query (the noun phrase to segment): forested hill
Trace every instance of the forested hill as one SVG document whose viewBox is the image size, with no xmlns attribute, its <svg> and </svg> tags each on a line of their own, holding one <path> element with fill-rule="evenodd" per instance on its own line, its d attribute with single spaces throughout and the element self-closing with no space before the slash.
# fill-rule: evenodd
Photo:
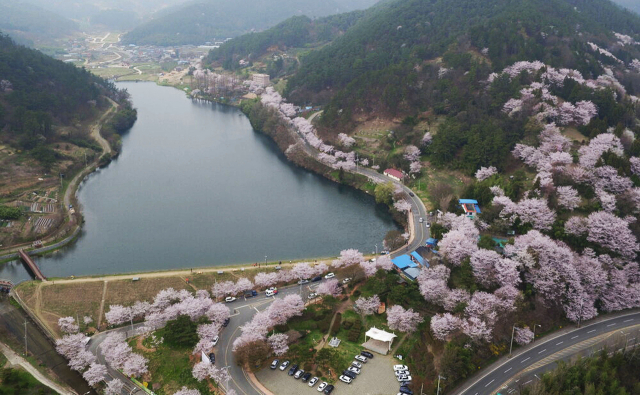
<svg viewBox="0 0 640 395">
<path fill-rule="evenodd" d="M 32 4 L 19 1 L 9 0 L 0 0 L 0 30 L 11 35 L 22 42 L 32 42 L 60 38 L 71 35 L 78 32 L 78 24 L 75 22 Z"/>
<path fill-rule="evenodd" d="M 101 107 L 105 108 L 109 105 L 101 96 L 106 95 L 121 103 L 126 103 L 126 93 L 117 90 L 113 84 L 93 75 L 87 71 L 49 57 L 36 50 L 17 45 L 7 36 L 0 34 L 0 143 L 12 145 L 22 150 L 30 150 L 49 144 L 57 138 L 55 128 L 65 126 L 74 126 L 94 116 Z"/>
<path fill-rule="evenodd" d="M 292 16 L 299 15 L 305 15 L 309 17 L 319 17 L 364 8 L 373 4 L 376 0 L 350 0 L 342 1 L 330 0 L 318 2 L 309 0 L 238 0 L 234 1 L 218 0 L 205 0 L 190 3 L 171 13 L 167 13 L 140 26 L 130 32 L 123 37 L 123 42 L 141 45 L 149 44 L 160 45 L 201 44 L 219 38 L 234 37 L 255 30 L 261 30 L 271 27 Z"/>
<path fill-rule="evenodd" d="M 251 61 L 261 58 L 269 49 L 275 48 L 284 51 L 288 48 L 302 47 L 316 43 L 325 43 L 331 41 L 343 33 L 357 22 L 366 12 L 361 10 L 348 13 L 334 15 L 313 20 L 306 16 L 294 16 L 263 32 L 247 34 L 226 42 L 219 48 L 211 50 L 204 62 L 209 63 L 215 63 L 222 66 L 226 69 L 235 69 L 239 67 L 239 60 L 244 59 Z"/>
</svg>

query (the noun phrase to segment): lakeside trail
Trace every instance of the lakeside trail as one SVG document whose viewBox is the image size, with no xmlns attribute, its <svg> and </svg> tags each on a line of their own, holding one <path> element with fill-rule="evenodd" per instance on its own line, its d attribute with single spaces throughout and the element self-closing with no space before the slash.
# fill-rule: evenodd
<svg viewBox="0 0 640 395">
<path fill-rule="evenodd" d="M 81 170 L 71 181 L 67 187 L 63 199 L 63 205 L 62 210 L 66 212 L 69 223 L 56 233 L 42 239 L 43 244 L 55 243 L 47 247 L 53 249 L 61 247 L 74 238 L 80 225 L 75 222 L 74 213 L 70 211 L 69 207 L 72 197 L 74 197 L 81 181 L 98 167 L 101 159 L 106 155 L 112 155 L 112 149 L 108 141 L 101 136 L 100 131 L 105 121 L 119 106 L 116 102 L 105 96 L 112 106 L 102 114 L 99 119 L 94 122 L 91 127 L 90 136 L 102 147 L 102 153 L 96 159 Z M 0 256 L 10 255 L 17 252 L 21 249 L 27 249 L 33 245 L 29 242 L 20 244 L 9 247 L 5 249 L 0 249 Z M 61 236 L 62 231 L 68 237 L 56 242 Z"/>
</svg>

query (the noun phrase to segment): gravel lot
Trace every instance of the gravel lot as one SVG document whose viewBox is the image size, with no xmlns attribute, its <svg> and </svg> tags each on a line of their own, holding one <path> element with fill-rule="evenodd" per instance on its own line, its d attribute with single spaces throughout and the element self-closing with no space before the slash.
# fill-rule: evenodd
<svg viewBox="0 0 640 395">
<path fill-rule="evenodd" d="M 350 384 L 339 382 L 335 383 L 335 388 L 332 394 L 386 395 L 394 395 L 398 393 L 399 386 L 392 369 L 395 360 L 390 356 L 385 356 L 374 354 L 375 357 L 364 364 L 360 375 Z M 287 375 L 288 369 L 283 372 L 278 369 L 274 370 L 267 368 L 255 374 L 262 384 L 275 394 L 280 395 L 284 395 L 319 394 L 317 390 L 318 383 L 312 389 L 308 385 Z"/>
</svg>

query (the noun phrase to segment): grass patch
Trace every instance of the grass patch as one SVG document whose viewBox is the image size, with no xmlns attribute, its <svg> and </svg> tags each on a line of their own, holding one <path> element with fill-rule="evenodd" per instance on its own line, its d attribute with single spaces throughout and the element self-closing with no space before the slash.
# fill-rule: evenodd
<svg viewBox="0 0 640 395">
<path fill-rule="evenodd" d="M 132 305 L 136 301 L 152 301 L 156 294 L 163 289 L 171 287 L 177 290 L 185 289 L 192 290 L 182 277 L 159 277 L 157 278 L 142 278 L 138 281 L 127 280 L 109 281 L 107 287 L 105 302 L 105 311 L 108 311 L 108 306 L 112 304 Z"/>
<path fill-rule="evenodd" d="M 3 369 L 0 373 L 0 394 L 7 395 L 40 395 L 57 394 L 57 392 L 43 385 L 27 372 L 20 369 Z"/>
</svg>

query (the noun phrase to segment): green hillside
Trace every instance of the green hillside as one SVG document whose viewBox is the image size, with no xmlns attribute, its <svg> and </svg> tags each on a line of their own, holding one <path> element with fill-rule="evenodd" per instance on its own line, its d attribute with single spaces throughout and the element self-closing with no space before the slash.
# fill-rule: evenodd
<svg viewBox="0 0 640 395">
<path fill-rule="evenodd" d="M 234 37 L 255 30 L 262 30 L 270 27 L 294 15 L 305 15 L 311 17 L 317 17 L 349 11 L 362 7 L 374 4 L 373 0 L 364 0 L 337 2 L 333 0 L 321 2 L 314 2 L 307 0 L 268 0 L 264 1 L 248 0 L 240 0 L 231 2 L 220 0 L 208 0 L 190 3 L 170 13 L 165 12 L 160 16 L 136 28 L 123 37 L 124 43 L 164 45 L 193 44 L 202 44 L 215 38 Z"/>
<path fill-rule="evenodd" d="M 25 2 L 5 0 L 0 0 L 0 30 L 5 32 L 22 41 L 32 41 L 47 40 L 69 36 L 78 32 L 78 24 L 75 22 L 58 15 L 52 12 Z"/>
</svg>

